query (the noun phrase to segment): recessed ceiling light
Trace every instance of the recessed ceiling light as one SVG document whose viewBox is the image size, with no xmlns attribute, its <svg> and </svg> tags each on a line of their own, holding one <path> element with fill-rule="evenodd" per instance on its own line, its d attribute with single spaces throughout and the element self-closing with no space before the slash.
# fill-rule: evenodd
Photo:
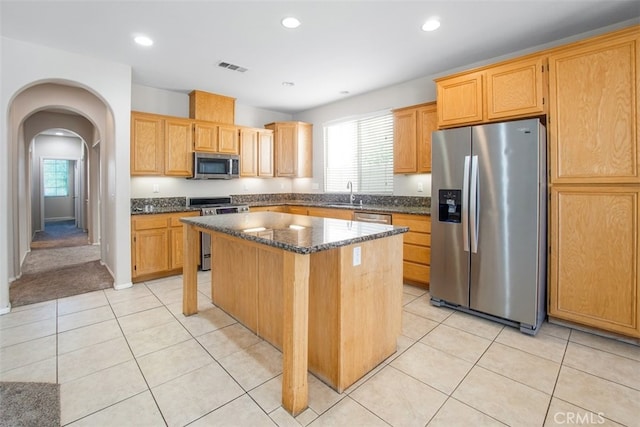
<svg viewBox="0 0 640 427">
<path fill-rule="evenodd" d="M 433 31 L 439 28 L 440 26 L 440 22 L 438 18 L 429 18 L 422 26 L 422 30 L 425 31 Z"/>
<path fill-rule="evenodd" d="M 293 82 L 288 81 L 284 81 L 283 83 L 282 81 L 282 85 L 286 87 L 291 87 L 295 85 L 295 83 Z"/>
<path fill-rule="evenodd" d="M 297 18 L 293 17 L 284 17 L 286 18 L 282 19 L 281 23 L 285 28 L 294 29 L 300 26 L 302 24 L 301 23 Z"/>
<path fill-rule="evenodd" d="M 134 41 L 139 45 L 147 47 L 153 45 L 153 41 L 152 39 L 148 37 L 143 35 L 139 35 L 134 38 Z"/>
</svg>

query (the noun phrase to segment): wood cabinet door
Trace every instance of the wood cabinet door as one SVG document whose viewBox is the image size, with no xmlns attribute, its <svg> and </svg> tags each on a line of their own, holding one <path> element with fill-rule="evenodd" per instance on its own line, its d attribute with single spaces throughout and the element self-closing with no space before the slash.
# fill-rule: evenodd
<svg viewBox="0 0 640 427">
<path fill-rule="evenodd" d="M 215 124 L 203 122 L 196 122 L 194 125 L 194 150 L 204 152 L 218 152 L 218 128 Z"/>
<path fill-rule="evenodd" d="M 170 250 L 170 269 L 175 269 L 183 267 L 183 263 L 184 243 L 183 238 L 184 232 L 182 227 L 175 227 L 170 229 L 169 230 L 169 239 L 171 247 Z"/>
<path fill-rule="evenodd" d="M 258 176 L 263 177 L 274 177 L 274 140 L 272 131 L 258 131 Z"/>
<path fill-rule="evenodd" d="M 509 62 L 486 70 L 486 119 L 491 120 L 506 118 L 543 114 L 545 110 L 544 77 L 543 79 L 545 58 L 540 56 L 522 60 Z"/>
<path fill-rule="evenodd" d="M 275 162 L 276 176 L 281 177 L 294 177 L 296 174 L 297 148 L 297 127 L 295 123 L 280 123 L 276 125 L 276 129 L 274 133 L 275 137 Z"/>
<path fill-rule="evenodd" d="M 297 153 L 295 167 L 295 177 L 305 177 L 309 178 L 313 176 L 312 171 L 312 154 L 313 150 L 312 139 L 312 124 L 306 123 L 298 122 L 296 126 L 297 127 L 296 144 Z"/>
<path fill-rule="evenodd" d="M 240 176 L 247 177 L 255 177 L 258 173 L 258 158 L 259 154 L 258 147 L 258 132 L 254 129 L 240 129 Z"/>
<path fill-rule="evenodd" d="M 169 270 L 168 235 L 166 227 L 161 229 L 154 229 L 138 231 L 134 232 L 134 263 L 133 276 L 135 277 Z"/>
<path fill-rule="evenodd" d="M 432 143 L 432 132 L 437 130 L 437 106 L 435 102 L 431 105 L 422 107 L 417 110 L 417 124 L 416 128 L 417 132 L 416 136 L 417 154 L 417 173 L 431 173 Z"/>
<path fill-rule="evenodd" d="M 550 228 L 550 279 L 549 312 L 550 316 L 591 326 L 609 331 L 640 338 L 640 271 L 639 258 L 640 188 L 635 186 L 623 187 L 565 186 L 552 188 Z"/>
<path fill-rule="evenodd" d="M 130 171 L 130 175 L 159 175 L 163 174 L 164 160 L 164 122 L 163 117 L 135 112 L 131 114 L 131 135 L 130 148 L 131 152 Z"/>
<path fill-rule="evenodd" d="M 638 106 L 640 95 L 640 37 L 636 31 L 623 36 L 576 44 L 549 56 L 550 115 L 549 120 L 551 181 L 555 183 L 640 183 L 638 131 L 640 127 L 640 117 Z"/>
<path fill-rule="evenodd" d="M 222 125 L 218 125 L 218 152 L 228 154 L 239 154 L 239 135 L 238 128 L 234 126 Z"/>
<path fill-rule="evenodd" d="M 463 124 L 480 123 L 483 119 L 483 72 L 474 72 L 449 78 L 440 79 L 436 81 L 438 112 L 438 127 L 444 127 L 457 126 Z"/>
<path fill-rule="evenodd" d="M 187 119 L 167 118 L 165 121 L 165 159 L 164 174 L 168 176 L 177 176 L 190 177 L 192 173 L 193 162 L 192 155 L 193 138 L 192 121 Z"/>
<path fill-rule="evenodd" d="M 411 173 L 416 173 L 418 157 L 416 139 L 417 132 L 416 128 L 417 124 L 417 109 L 408 109 L 394 112 L 394 174 Z"/>
</svg>

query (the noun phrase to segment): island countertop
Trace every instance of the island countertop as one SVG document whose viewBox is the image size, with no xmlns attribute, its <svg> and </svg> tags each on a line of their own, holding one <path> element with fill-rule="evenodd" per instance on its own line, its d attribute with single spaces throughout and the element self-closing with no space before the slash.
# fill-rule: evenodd
<svg viewBox="0 0 640 427">
<path fill-rule="evenodd" d="M 301 254 L 309 254 L 330 249 L 408 232 L 409 227 L 370 223 L 328 218 L 324 218 L 273 212 L 254 212 L 181 218 L 181 222 L 207 230 L 211 230 L 274 247 Z"/>
</svg>

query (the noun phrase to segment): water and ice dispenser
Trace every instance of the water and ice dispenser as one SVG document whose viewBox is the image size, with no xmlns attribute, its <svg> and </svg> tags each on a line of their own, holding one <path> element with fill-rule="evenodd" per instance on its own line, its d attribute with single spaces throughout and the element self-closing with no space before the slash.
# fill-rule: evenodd
<svg viewBox="0 0 640 427">
<path fill-rule="evenodd" d="M 438 218 L 440 222 L 461 223 L 462 201 L 462 190 L 458 189 L 440 189 L 438 196 L 439 206 L 438 211 L 439 215 Z"/>
</svg>

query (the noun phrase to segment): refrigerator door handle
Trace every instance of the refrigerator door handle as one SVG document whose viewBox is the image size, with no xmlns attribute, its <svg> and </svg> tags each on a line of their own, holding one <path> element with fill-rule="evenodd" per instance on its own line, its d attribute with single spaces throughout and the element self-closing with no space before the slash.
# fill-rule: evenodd
<svg viewBox="0 0 640 427">
<path fill-rule="evenodd" d="M 463 174 L 463 189 L 461 214 L 462 214 L 463 243 L 463 247 L 465 252 L 469 252 L 470 249 L 469 242 L 469 179 L 471 156 L 465 156 Z"/>
<path fill-rule="evenodd" d="M 470 225 L 471 243 L 471 249 L 472 253 L 477 253 L 478 248 L 479 220 L 479 190 L 480 192 L 478 173 L 478 155 L 472 157 L 471 164 L 471 174 L 470 207 L 470 213 L 471 221 Z"/>
</svg>

